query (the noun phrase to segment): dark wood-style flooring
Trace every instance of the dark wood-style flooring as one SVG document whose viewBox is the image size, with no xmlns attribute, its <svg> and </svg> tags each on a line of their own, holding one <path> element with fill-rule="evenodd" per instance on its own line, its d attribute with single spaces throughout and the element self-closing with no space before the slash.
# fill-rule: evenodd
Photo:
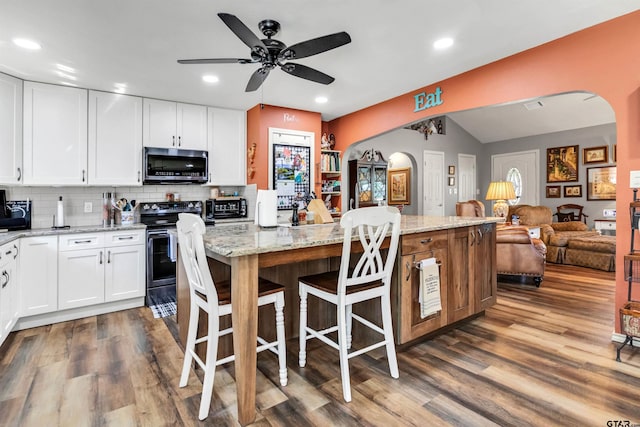
<svg viewBox="0 0 640 427">
<path fill-rule="evenodd" d="M 257 398 L 258 411 L 255 426 L 392 426 L 401 425 L 430 426 L 447 425 L 470 426 L 548 426 L 553 425 L 606 426 L 609 420 L 629 420 L 629 424 L 640 423 L 640 352 L 636 347 L 623 349 L 621 364 L 615 361 L 615 344 L 610 341 L 615 322 L 613 274 L 584 268 L 549 265 L 542 287 L 500 280 L 498 303 L 482 316 L 456 329 L 398 352 L 400 380 L 390 378 L 386 361 L 363 356 L 350 360 L 353 400 L 349 405 L 342 400 L 338 354 L 326 346 L 310 342 L 306 369 L 297 367 L 297 340 L 288 340 L 289 385 L 279 387 L 276 356 L 264 353 L 258 355 Z M 140 308 L 12 333 L 0 350 L 0 426 L 150 426 L 237 425 L 233 363 L 218 368 L 209 418 L 201 423 L 197 420 L 201 383 L 193 372 L 188 388 L 178 388 L 183 353 L 175 340 L 175 321 L 154 319 L 148 308 Z"/>
</svg>

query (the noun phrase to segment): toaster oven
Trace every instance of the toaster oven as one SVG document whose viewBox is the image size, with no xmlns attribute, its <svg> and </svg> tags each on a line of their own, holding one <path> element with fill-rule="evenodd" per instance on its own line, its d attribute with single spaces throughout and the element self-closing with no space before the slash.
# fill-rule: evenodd
<svg viewBox="0 0 640 427">
<path fill-rule="evenodd" d="M 205 202 L 205 210 L 206 220 L 224 219 L 233 218 L 247 218 L 247 204 L 246 199 L 239 197 L 223 197 L 225 198 L 210 199 Z"/>
</svg>

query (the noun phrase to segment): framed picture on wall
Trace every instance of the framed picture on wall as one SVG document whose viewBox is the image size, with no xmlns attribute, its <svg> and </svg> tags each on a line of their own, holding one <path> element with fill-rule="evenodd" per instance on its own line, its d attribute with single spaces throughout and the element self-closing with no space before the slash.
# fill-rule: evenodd
<svg viewBox="0 0 640 427">
<path fill-rule="evenodd" d="M 560 198 L 561 196 L 561 186 L 557 186 L 553 185 L 555 186 L 546 186 L 546 197 L 549 198 Z"/>
<path fill-rule="evenodd" d="M 617 170 L 615 166 L 606 166 L 602 167 L 587 168 L 587 200 L 616 200 L 616 180 Z"/>
<path fill-rule="evenodd" d="M 583 164 L 598 163 L 608 163 L 608 146 L 600 146 L 598 147 L 591 147 L 583 149 Z"/>
<path fill-rule="evenodd" d="M 578 181 L 579 151 L 579 145 L 574 145 L 572 146 L 556 147 L 547 149 L 547 183 L 560 182 L 573 182 Z"/>
<path fill-rule="evenodd" d="M 396 169 L 388 169 L 388 205 L 403 205 L 410 204 L 410 199 L 411 189 L 410 184 L 411 168 L 400 168 Z"/>
<path fill-rule="evenodd" d="M 564 187 L 564 197 L 582 197 L 582 185 L 567 185 L 565 186 Z"/>
</svg>

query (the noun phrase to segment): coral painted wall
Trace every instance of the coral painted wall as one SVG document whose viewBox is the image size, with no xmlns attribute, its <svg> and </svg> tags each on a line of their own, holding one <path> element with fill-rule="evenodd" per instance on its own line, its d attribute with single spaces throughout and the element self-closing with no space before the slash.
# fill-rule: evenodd
<svg viewBox="0 0 640 427">
<path fill-rule="evenodd" d="M 518 54 L 386 101 L 331 121 L 328 130 L 336 135 L 336 149 L 344 151 L 349 145 L 424 118 L 462 110 L 572 91 L 588 91 L 598 94 L 609 102 L 616 114 L 617 138 L 617 226 L 616 319 L 619 308 L 626 302 L 627 286 L 623 276 L 623 257 L 629 250 L 631 233 L 628 208 L 633 194 L 629 186 L 629 171 L 640 170 L 640 54 L 640 10 Z M 415 94 L 434 92 L 438 86 L 442 91 L 442 104 L 415 113 Z M 640 292 L 636 292 L 635 299 L 640 299 Z M 616 320 L 616 330 L 620 330 Z"/>
<path fill-rule="evenodd" d="M 247 144 L 249 148 L 255 142 L 257 147 L 253 164 L 254 170 L 254 178 L 247 178 L 247 184 L 257 184 L 257 189 L 268 189 L 269 175 L 268 167 L 269 161 L 269 128 L 277 128 L 313 132 L 315 136 L 315 152 L 320 154 L 320 146 L 322 123 L 320 113 L 292 109 L 260 104 L 247 111 Z M 315 190 L 318 195 L 320 184 L 316 183 Z M 316 170 L 316 181 L 320 180 L 318 170 Z M 252 165 L 247 160 L 247 166 L 248 172 Z M 317 168 L 318 158 L 313 166 Z"/>
</svg>

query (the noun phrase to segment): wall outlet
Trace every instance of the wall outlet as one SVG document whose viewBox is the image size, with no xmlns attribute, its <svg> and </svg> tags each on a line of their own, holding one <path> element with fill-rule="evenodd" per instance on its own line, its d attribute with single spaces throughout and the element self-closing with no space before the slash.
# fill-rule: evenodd
<svg viewBox="0 0 640 427">
<path fill-rule="evenodd" d="M 92 202 L 84 202 L 84 213 L 91 213 L 92 211 Z"/>
<path fill-rule="evenodd" d="M 603 216 L 606 217 L 616 217 L 616 210 L 614 209 L 604 209 L 603 212 Z"/>
</svg>

